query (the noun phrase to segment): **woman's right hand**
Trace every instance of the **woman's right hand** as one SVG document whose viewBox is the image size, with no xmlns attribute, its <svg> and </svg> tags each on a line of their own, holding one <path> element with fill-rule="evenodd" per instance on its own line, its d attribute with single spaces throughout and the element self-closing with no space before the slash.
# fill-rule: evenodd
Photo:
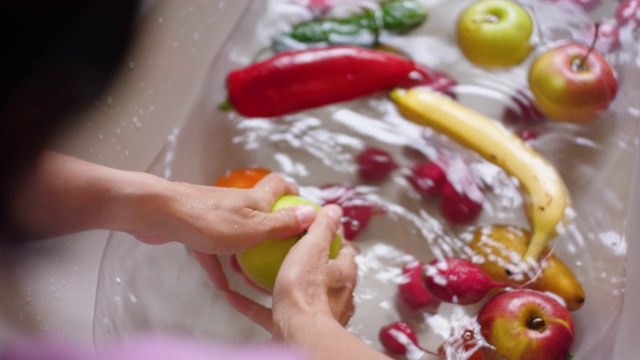
<svg viewBox="0 0 640 360">
<path fill-rule="evenodd" d="M 345 325 L 353 313 L 354 307 L 352 294 L 356 284 L 357 270 L 354 259 L 357 252 L 351 244 L 344 243 L 336 258 L 330 260 L 329 255 L 330 245 L 339 228 L 342 211 L 338 205 L 327 205 L 320 211 L 304 236 L 292 247 L 280 268 L 273 292 L 273 309 L 266 308 L 233 291 L 228 293 L 228 300 L 235 308 L 272 333 L 275 338 L 286 338 L 285 330 L 290 327 L 288 323 L 297 319 L 321 316 L 337 321 L 340 325 Z"/>
<path fill-rule="evenodd" d="M 288 324 L 296 318 L 307 319 L 318 317 L 332 318 L 342 325 L 346 325 L 354 312 L 353 293 L 357 279 L 357 267 L 354 260 L 357 250 L 349 243 L 343 242 L 343 246 L 335 259 L 329 259 L 329 251 L 331 242 L 339 228 L 342 211 L 338 205 L 328 205 L 320 211 L 306 234 L 290 251 L 282 265 L 275 283 L 273 298 L 273 316 L 274 324 L 273 333 L 275 337 L 288 338 L 287 330 L 292 330 Z"/>
<path fill-rule="evenodd" d="M 240 312 L 272 333 L 274 340 L 284 342 L 300 349 L 315 359 L 324 359 L 345 360 L 350 359 L 389 360 L 390 358 L 361 341 L 344 327 L 354 313 L 353 293 L 357 278 L 357 267 L 355 262 L 356 250 L 350 243 L 345 243 L 335 259 L 329 259 L 330 245 L 339 227 L 342 210 L 338 205 L 327 205 L 321 209 L 305 235 L 292 247 L 280 268 L 273 292 L 272 310 L 267 308 L 231 290 L 227 291 L 227 301 Z"/>
</svg>

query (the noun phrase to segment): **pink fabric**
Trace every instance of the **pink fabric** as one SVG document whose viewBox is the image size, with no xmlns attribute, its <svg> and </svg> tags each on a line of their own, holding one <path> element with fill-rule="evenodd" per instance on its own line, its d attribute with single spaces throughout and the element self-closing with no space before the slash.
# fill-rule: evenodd
<svg viewBox="0 0 640 360">
<path fill-rule="evenodd" d="M 188 339 L 169 337 L 143 337 L 111 346 L 97 356 L 99 360 L 210 360 L 218 359 L 233 360 L 254 360 L 259 359 L 272 360 L 309 360 L 299 353 L 283 346 L 269 345 L 234 346 L 193 341 Z M 92 352 L 79 349 L 63 342 L 50 340 L 42 341 L 23 341 L 12 345 L 5 349 L 0 351 L 0 360 L 90 360 L 95 358 Z"/>
</svg>

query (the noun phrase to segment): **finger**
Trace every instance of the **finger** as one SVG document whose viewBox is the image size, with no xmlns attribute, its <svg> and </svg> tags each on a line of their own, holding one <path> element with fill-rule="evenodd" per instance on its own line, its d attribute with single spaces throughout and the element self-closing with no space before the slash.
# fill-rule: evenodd
<svg viewBox="0 0 640 360">
<path fill-rule="evenodd" d="M 331 204 L 322 208 L 309 228 L 307 234 L 298 241 L 291 251 L 305 254 L 305 257 L 311 256 L 315 256 L 319 259 L 329 259 L 330 246 L 340 225 L 340 219 L 342 215 L 342 209 L 337 205 Z"/>
<path fill-rule="evenodd" d="M 357 252 L 356 248 L 349 244 L 345 244 L 341 250 L 336 257 L 332 260 L 336 266 L 340 269 L 343 280 L 347 285 L 350 289 L 354 289 L 356 284 L 357 278 L 357 265 L 355 259 Z"/>
<path fill-rule="evenodd" d="M 271 309 L 267 308 L 236 292 L 231 290 L 226 292 L 225 296 L 227 301 L 234 309 L 242 314 L 252 321 L 259 325 L 269 332 L 272 332 L 273 326 Z"/>
<path fill-rule="evenodd" d="M 341 249 L 336 258 L 329 260 L 329 264 L 325 267 L 327 284 L 334 288 L 342 290 L 346 288 L 351 294 L 355 288 L 357 281 L 357 265 L 355 261 L 355 257 L 357 253 L 353 247 L 348 245 Z"/>
<path fill-rule="evenodd" d="M 352 296 L 350 300 L 351 301 L 347 301 L 344 307 L 340 309 L 332 309 L 332 314 L 337 321 L 343 326 L 347 324 L 355 312 L 355 305 Z"/>
<path fill-rule="evenodd" d="M 258 232 L 270 239 L 282 239 L 297 235 L 308 229 L 314 220 L 317 214 L 317 209 L 309 205 L 299 205 L 280 209 L 274 212 L 264 213 L 258 213 L 259 218 Z"/>
<path fill-rule="evenodd" d="M 198 262 L 203 270 L 205 270 L 207 276 L 217 289 L 223 291 L 227 291 L 229 288 L 229 284 L 224 272 L 224 271 L 218 258 L 216 255 L 206 254 L 199 251 L 193 249 L 189 249 L 191 253 Z"/>
<path fill-rule="evenodd" d="M 258 194 L 260 205 L 254 214 L 257 218 L 255 227 L 257 233 L 262 234 L 261 240 L 272 238 L 281 239 L 297 235 L 307 229 L 315 218 L 317 210 L 311 206 L 303 205 L 285 208 L 279 210 L 275 212 L 271 212 L 271 208 L 278 198 L 284 195 L 298 193 L 297 187 L 286 180 L 280 175 L 273 173 L 262 179 L 252 190 Z"/>
</svg>

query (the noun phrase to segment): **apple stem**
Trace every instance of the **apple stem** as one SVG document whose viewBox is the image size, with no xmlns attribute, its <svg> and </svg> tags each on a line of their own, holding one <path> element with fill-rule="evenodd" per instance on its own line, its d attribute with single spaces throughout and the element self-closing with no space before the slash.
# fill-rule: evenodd
<svg viewBox="0 0 640 360">
<path fill-rule="evenodd" d="M 587 70 L 585 67 L 587 59 L 594 49 L 599 35 L 599 30 L 600 24 L 601 23 L 597 22 L 594 25 L 595 29 L 594 30 L 594 36 L 586 54 L 583 56 L 578 65 L 577 68 L 579 71 L 583 71 Z"/>
<path fill-rule="evenodd" d="M 541 332 L 547 325 L 545 321 L 542 318 L 535 316 L 528 319 L 527 318 L 526 324 L 528 329 Z"/>
</svg>

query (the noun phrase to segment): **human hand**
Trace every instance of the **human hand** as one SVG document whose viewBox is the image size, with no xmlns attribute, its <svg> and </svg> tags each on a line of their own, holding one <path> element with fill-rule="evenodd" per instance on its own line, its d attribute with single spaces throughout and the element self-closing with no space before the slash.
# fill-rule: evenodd
<svg viewBox="0 0 640 360">
<path fill-rule="evenodd" d="M 263 306 L 233 291 L 227 292 L 227 299 L 231 305 L 243 314 L 272 333 L 275 339 L 286 339 L 288 330 L 295 331 L 296 326 L 290 326 L 294 323 L 305 322 L 312 318 L 321 317 L 338 323 L 343 326 L 347 323 L 353 313 L 354 306 L 352 295 L 356 282 L 357 269 L 354 260 L 356 251 L 352 245 L 345 243 L 335 259 L 329 259 L 330 244 L 338 229 L 342 212 L 338 205 L 328 205 L 321 210 L 306 234 L 292 247 L 280 268 L 273 292 L 272 310 Z"/>
<path fill-rule="evenodd" d="M 331 317 L 343 326 L 347 324 L 354 312 L 353 293 L 357 279 L 357 267 L 354 259 L 357 253 L 356 248 L 346 241 L 335 259 L 329 259 L 330 245 L 339 227 L 343 209 L 336 205 L 329 205 L 324 208 L 306 234 L 290 251 L 282 265 L 276 280 L 273 303 L 274 334 L 276 338 L 285 338 L 289 322 L 296 317 L 302 318 L 315 317 Z"/>
<path fill-rule="evenodd" d="M 145 243 L 160 244 L 175 240 L 185 244 L 188 248 L 204 254 L 230 254 L 242 251 L 266 239 L 284 238 L 299 234 L 307 228 L 315 217 L 316 211 L 312 206 L 298 206 L 270 212 L 273 203 L 284 194 L 297 194 L 296 187 L 277 174 L 273 173 L 268 175 L 250 189 L 240 189 L 204 186 L 181 183 L 171 183 L 170 187 L 163 190 L 161 200 L 147 204 L 151 209 L 141 213 L 150 215 L 146 221 L 139 221 L 139 228 L 126 231 Z"/>
</svg>

